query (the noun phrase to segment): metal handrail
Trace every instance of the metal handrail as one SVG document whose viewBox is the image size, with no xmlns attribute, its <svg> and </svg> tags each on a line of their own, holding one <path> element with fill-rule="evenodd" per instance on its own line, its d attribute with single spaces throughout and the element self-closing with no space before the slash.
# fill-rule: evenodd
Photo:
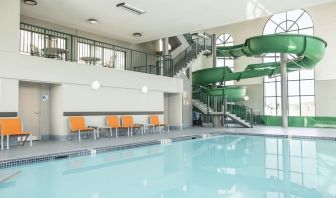
<svg viewBox="0 0 336 198">
<path fill-rule="evenodd" d="M 24 54 L 49 58 L 55 58 L 63 60 L 88 64 L 97 65 L 105 67 L 119 68 L 127 70 L 135 71 L 142 67 L 156 65 L 157 68 L 161 66 L 157 64 L 162 58 L 162 56 L 158 56 L 154 54 L 111 44 L 106 42 L 98 41 L 80 36 L 49 29 L 21 22 L 20 25 L 21 34 L 20 39 L 20 53 Z M 64 54 L 56 54 L 59 52 L 52 52 L 55 53 L 51 56 L 47 55 L 51 52 L 42 49 L 50 48 L 51 44 L 62 51 Z M 172 73 L 162 72 L 154 72 L 150 71 L 151 74 L 172 76 Z M 172 64 L 167 64 L 166 70 L 172 70 Z M 52 39 L 56 39 L 55 43 L 50 42 Z M 84 60 L 83 57 L 89 57 Z M 81 55 L 80 52 L 84 52 Z"/>
</svg>

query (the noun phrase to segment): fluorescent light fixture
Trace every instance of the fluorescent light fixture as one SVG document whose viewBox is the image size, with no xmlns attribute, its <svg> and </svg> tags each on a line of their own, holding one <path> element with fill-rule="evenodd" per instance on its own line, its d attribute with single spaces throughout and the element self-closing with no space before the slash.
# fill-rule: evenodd
<svg viewBox="0 0 336 198">
<path fill-rule="evenodd" d="M 121 3 L 120 3 L 116 5 L 116 7 L 120 7 L 128 11 L 138 15 L 144 14 L 147 12 L 145 11 L 140 9 L 125 3 L 125 2 Z"/>
</svg>

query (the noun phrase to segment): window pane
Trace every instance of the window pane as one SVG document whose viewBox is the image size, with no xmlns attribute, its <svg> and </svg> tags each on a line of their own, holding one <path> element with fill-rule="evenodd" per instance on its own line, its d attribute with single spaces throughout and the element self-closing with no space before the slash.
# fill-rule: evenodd
<svg viewBox="0 0 336 198">
<path fill-rule="evenodd" d="M 308 35 L 314 35 L 314 33 L 313 28 L 309 28 L 307 29 L 303 29 L 299 30 L 300 35 L 301 34 Z"/>
<path fill-rule="evenodd" d="M 288 11 L 287 14 L 287 20 L 294 21 L 295 21 L 302 15 L 304 11 L 301 9 L 295 9 L 297 10 Z"/>
<path fill-rule="evenodd" d="M 265 100 L 265 115 L 276 115 L 276 98 L 274 97 L 266 97 Z"/>
<path fill-rule="evenodd" d="M 304 81 L 300 81 L 300 87 L 301 95 L 314 95 L 314 80 L 302 80 Z"/>
<path fill-rule="evenodd" d="M 301 29 L 307 28 L 309 27 L 313 27 L 313 23 L 311 18 L 308 13 L 304 13 L 299 19 L 297 22 Z"/>
<path fill-rule="evenodd" d="M 222 58 L 217 58 L 217 67 L 223 67 L 224 65 L 224 59 Z"/>
<path fill-rule="evenodd" d="M 276 82 L 272 82 L 270 83 L 264 83 L 264 91 L 265 91 L 264 95 L 267 96 L 276 96 L 275 83 Z"/>
<path fill-rule="evenodd" d="M 265 77 L 264 78 L 264 82 L 274 82 L 275 80 L 275 78 L 270 78 L 267 76 Z"/>
<path fill-rule="evenodd" d="M 276 82 L 276 94 L 277 96 L 281 96 L 281 82 Z"/>
<path fill-rule="evenodd" d="M 276 101 L 277 111 L 277 116 L 281 116 L 282 113 L 281 108 L 282 104 L 281 106 L 281 98 L 280 97 L 276 97 Z"/>
<path fill-rule="evenodd" d="M 314 71 L 313 69 L 311 70 L 300 70 L 300 79 L 314 79 Z"/>
<path fill-rule="evenodd" d="M 275 32 L 275 30 L 277 26 L 274 22 L 270 21 L 268 21 L 265 26 L 264 31 L 264 35 L 270 34 L 274 34 Z"/>
<path fill-rule="evenodd" d="M 234 81 L 226 81 L 225 84 L 225 86 L 234 85 Z"/>
<path fill-rule="evenodd" d="M 299 80 L 300 76 L 299 75 L 299 71 L 294 71 L 296 72 L 289 72 L 288 75 L 288 80 Z"/>
<path fill-rule="evenodd" d="M 233 59 L 226 58 L 225 61 L 225 66 L 227 66 L 231 68 L 233 70 L 234 63 Z"/>
<path fill-rule="evenodd" d="M 314 96 L 302 96 L 301 99 L 301 115 L 304 116 L 315 116 L 315 101 Z"/>
<path fill-rule="evenodd" d="M 289 81 L 288 84 L 288 95 L 291 96 L 298 96 L 299 94 L 299 81 Z"/>
<path fill-rule="evenodd" d="M 290 97 L 288 98 L 289 104 L 289 115 L 292 116 L 300 116 L 300 101 L 299 97 Z"/>
</svg>

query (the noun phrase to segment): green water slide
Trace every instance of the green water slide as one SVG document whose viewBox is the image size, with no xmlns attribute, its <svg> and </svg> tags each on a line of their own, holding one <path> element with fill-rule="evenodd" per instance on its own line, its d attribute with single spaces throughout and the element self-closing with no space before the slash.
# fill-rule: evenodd
<svg viewBox="0 0 336 198">
<path fill-rule="evenodd" d="M 319 61 L 323 58 L 327 44 L 325 41 L 317 37 L 305 35 L 295 35 L 275 34 L 277 35 L 256 36 L 247 39 L 244 44 L 229 46 L 217 47 L 217 51 L 216 53 L 217 57 L 231 57 L 236 58 L 244 56 L 251 57 L 260 57 L 264 54 L 271 53 L 283 53 L 294 54 L 297 58 L 288 62 L 287 65 L 287 71 L 290 72 L 305 69 L 313 69 Z M 211 84 L 234 80 L 238 81 L 242 79 L 252 78 L 264 76 L 272 76 L 280 74 L 280 62 L 272 62 L 270 63 L 266 63 L 252 64 L 248 65 L 244 71 L 238 72 L 234 72 L 228 67 L 221 67 L 204 69 L 193 72 L 192 82 L 194 86 L 203 86 L 205 87 Z M 246 92 L 246 87 L 242 86 L 230 86 L 224 87 L 216 86 L 218 87 L 206 89 L 208 93 L 214 95 L 220 95 L 227 94 L 234 98 L 241 98 L 245 96 Z"/>
</svg>

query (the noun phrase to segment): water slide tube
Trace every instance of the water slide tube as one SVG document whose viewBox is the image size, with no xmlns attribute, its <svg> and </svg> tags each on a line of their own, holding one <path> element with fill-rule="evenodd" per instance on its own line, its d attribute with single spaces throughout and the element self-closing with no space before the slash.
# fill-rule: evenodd
<svg viewBox="0 0 336 198">
<path fill-rule="evenodd" d="M 217 57 L 231 57 L 236 58 L 244 56 L 251 57 L 259 57 L 267 53 L 282 53 L 295 54 L 297 58 L 287 62 L 287 71 L 290 72 L 305 69 L 313 69 L 319 61 L 323 58 L 327 44 L 323 39 L 314 36 L 302 35 L 293 35 L 277 34 L 275 35 L 269 35 L 252 37 L 247 39 L 244 44 L 229 46 L 217 47 L 217 51 L 216 53 Z M 208 86 L 207 92 L 212 95 L 221 95 L 225 94 L 238 99 L 244 97 L 246 93 L 246 87 L 242 86 L 232 86 L 209 88 L 209 84 L 221 83 L 225 81 L 229 81 L 234 80 L 238 81 L 243 79 L 267 76 L 271 77 L 280 74 L 280 62 L 272 62 L 270 63 L 266 63 L 252 64 L 248 65 L 244 71 L 238 72 L 234 72 L 228 67 L 207 68 L 193 72 L 192 81 L 193 86 Z"/>
</svg>

